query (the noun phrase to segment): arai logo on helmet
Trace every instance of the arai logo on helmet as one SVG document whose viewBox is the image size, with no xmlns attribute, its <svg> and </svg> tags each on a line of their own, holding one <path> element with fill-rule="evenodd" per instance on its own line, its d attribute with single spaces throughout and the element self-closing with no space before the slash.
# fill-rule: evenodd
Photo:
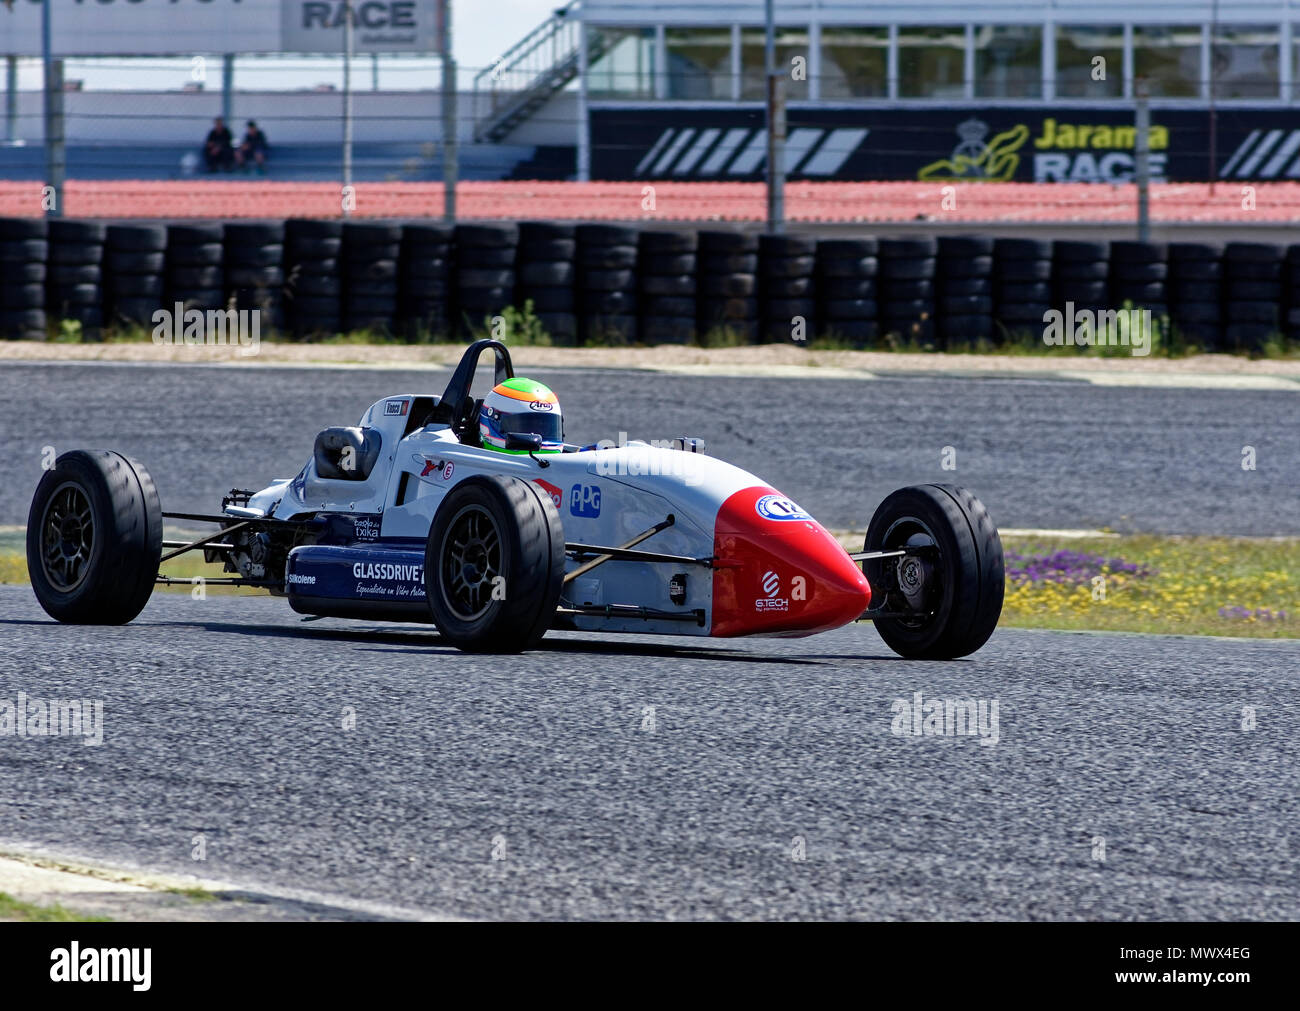
<svg viewBox="0 0 1300 1011">
<path fill-rule="evenodd" d="M 548 412 L 553 410 L 553 404 L 549 402 L 535 401 L 529 401 L 529 407 L 531 410 Z"/>
<path fill-rule="evenodd" d="M 756 501 L 756 512 L 765 519 L 782 521 L 787 520 L 808 520 L 812 517 L 792 500 L 781 495 L 764 495 Z"/>
</svg>

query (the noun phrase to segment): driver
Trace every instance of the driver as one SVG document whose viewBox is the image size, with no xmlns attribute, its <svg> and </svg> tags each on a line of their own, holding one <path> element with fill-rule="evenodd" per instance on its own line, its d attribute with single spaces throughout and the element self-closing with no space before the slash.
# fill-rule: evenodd
<svg viewBox="0 0 1300 1011">
<path fill-rule="evenodd" d="M 562 414 L 557 396 L 546 385 L 521 377 L 514 377 L 496 386 L 483 401 L 479 416 L 479 432 L 483 448 L 503 452 L 524 452 L 506 449 L 506 435 L 512 433 L 540 435 L 542 439 L 541 452 L 562 452 L 564 447 Z"/>
</svg>

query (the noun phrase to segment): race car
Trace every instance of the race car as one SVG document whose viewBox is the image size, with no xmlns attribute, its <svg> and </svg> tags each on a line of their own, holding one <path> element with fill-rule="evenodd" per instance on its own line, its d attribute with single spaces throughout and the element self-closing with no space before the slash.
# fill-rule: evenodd
<svg viewBox="0 0 1300 1011">
<path fill-rule="evenodd" d="M 265 588 L 305 616 L 434 624 L 443 638 L 466 652 L 516 652 L 533 648 L 548 630 L 712 636 L 804 636 L 871 619 L 890 648 L 907 658 L 956 658 L 980 649 L 996 626 L 1003 600 L 1004 566 L 1000 537 L 983 504 L 961 487 L 925 484 L 894 491 L 874 511 L 862 551 L 851 553 L 791 498 L 745 470 L 705 454 L 702 439 L 567 445 L 557 398 L 544 386 L 516 376 L 507 346 L 493 339 L 470 344 L 442 394 L 398 394 L 376 401 L 353 427 L 331 427 L 317 434 L 312 455 L 297 474 L 256 491 L 233 489 L 215 514 L 163 512 L 153 479 L 139 462 L 115 452 L 75 450 L 59 456 L 37 486 L 26 531 L 31 584 L 42 607 L 60 623 L 125 624 L 140 614 L 156 584 L 192 581 L 160 575 L 161 563 L 195 550 L 229 574 L 206 583 Z M 163 521 L 216 524 L 212 534 L 189 541 L 163 540 Z M 495 385 L 484 399 L 471 396 L 480 357 L 492 353 Z"/>
</svg>

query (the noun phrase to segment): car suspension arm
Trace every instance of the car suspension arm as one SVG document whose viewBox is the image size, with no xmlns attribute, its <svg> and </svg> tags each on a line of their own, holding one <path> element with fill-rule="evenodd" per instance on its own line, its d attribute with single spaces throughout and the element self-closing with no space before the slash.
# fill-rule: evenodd
<svg viewBox="0 0 1300 1011">
<path fill-rule="evenodd" d="M 197 548 L 216 542 L 233 532 L 250 525 L 250 521 L 243 521 L 217 531 L 212 534 L 194 541 L 182 544 L 171 551 L 161 556 L 160 563 Z"/>
<path fill-rule="evenodd" d="M 568 583 L 605 562 L 620 556 L 628 557 L 629 550 L 655 534 L 675 524 L 675 515 L 669 514 L 665 520 L 646 530 L 616 548 L 608 548 L 577 543 L 565 543 L 566 553 L 573 554 L 575 558 L 591 554 L 598 555 L 565 575 L 564 582 Z M 679 556 L 656 556 L 650 552 L 633 552 L 629 555 L 637 556 L 637 560 L 675 561 Z"/>
</svg>

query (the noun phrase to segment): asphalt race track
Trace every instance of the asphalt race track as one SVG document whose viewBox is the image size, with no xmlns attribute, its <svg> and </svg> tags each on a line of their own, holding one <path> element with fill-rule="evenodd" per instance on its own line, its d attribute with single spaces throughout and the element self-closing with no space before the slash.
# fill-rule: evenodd
<svg viewBox="0 0 1300 1011">
<path fill-rule="evenodd" d="M 984 649 L 964 662 L 924 663 L 896 659 L 867 624 L 803 640 L 706 640 L 555 634 L 522 658 L 474 657 L 449 649 L 429 626 L 303 620 L 278 599 L 158 593 L 135 624 L 121 628 L 57 627 L 24 587 L 0 587 L 0 698 L 102 699 L 105 742 L 96 748 L 68 738 L 0 738 L 0 843 L 270 888 L 307 890 L 437 915 L 497 918 L 1300 919 L 1300 642 L 1118 636 L 999 630 Z M 868 381 L 729 379 L 553 369 L 533 374 L 559 391 L 571 441 L 700 434 L 714 453 L 765 476 L 831 526 L 861 528 L 888 490 L 927 480 L 969 485 L 1003 527 L 1088 527 L 1196 533 L 1300 534 L 1295 392 L 1108 388 L 1057 380 L 909 377 Z M 446 373 L 89 365 L 8 365 L 0 373 L 0 445 L 10 466 L 0 492 L 0 525 L 23 524 L 44 448 L 116 447 L 147 463 L 170 510 L 214 510 L 224 491 L 297 472 L 322 426 L 351 422 L 385 393 L 442 390 Z M 997 738 L 896 735 L 894 703 L 922 698 L 997 702 Z M 939 469 L 945 445 L 957 448 L 957 473 Z M 1258 471 L 1240 469 L 1242 446 L 1256 447 Z M 201 835 L 207 860 L 190 858 Z"/>
<path fill-rule="evenodd" d="M 53 627 L 25 588 L 0 588 L 3 695 L 104 699 L 104 744 L 94 748 L 72 739 L 7 739 L 0 751 L 0 839 L 168 871 L 353 896 L 438 914 L 493 918 L 1296 919 L 1300 914 L 1300 743 L 1295 734 L 1300 643 L 1080 635 L 1002 630 L 970 661 L 925 664 L 894 659 L 867 625 L 800 641 L 702 641 L 559 635 L 520 659 L 467 656 L 442 645 L 431 628 L 301 620 L 279 600 L 158 594 L 134 625 L 118 628 Z M 997 744 L 966 737 L 895 736 L 892 703 L 915 694 L 999 702 Z M 1256 730 L 1241 730 L 1242 708 L 1256 706 Z M 195 835 L 205 837 L 206 862 L 190 859 Z"/>
<path fill-rule="evenodd" d="M 719 378 L 573 369 L 536 371 L 532 377 L 552 384 L 564 406 L 568 440 L 580 443 L 619 438 L 670 439 L 684 434 L 704 437 L 710 453 L 759 474 L 833 528 L 864 529 L 878 501 L 897 487 L 936 480 L 971 487 L 1001 527 L 1098 528 L 1148 532 L 1300 535 L 1300 397 L 1289 391 L 1098 387 L 1064 380 L 909 377 L 865 381 Z M 8 364 L 0 371 L 0 446 L 9 479 L 0 486 L 0 525 L 24 524 L 45 448 L 113 448 L 135 456 L 151 470 L 169 511 L 213 511 L 230 487 L 259 488 L 273 478 L 293 476 L 310 455 L 315 433 L 328 425 L 353 424 L 371 403 L 390 393 L 442 391 L 450 372 L 84 365 Z M 1241 469 L 1243 446 L 1256 448 L 1257 470 Z M 956 449 L 956 471 L 940 469 L 945 445 Z"/>
</svg>

